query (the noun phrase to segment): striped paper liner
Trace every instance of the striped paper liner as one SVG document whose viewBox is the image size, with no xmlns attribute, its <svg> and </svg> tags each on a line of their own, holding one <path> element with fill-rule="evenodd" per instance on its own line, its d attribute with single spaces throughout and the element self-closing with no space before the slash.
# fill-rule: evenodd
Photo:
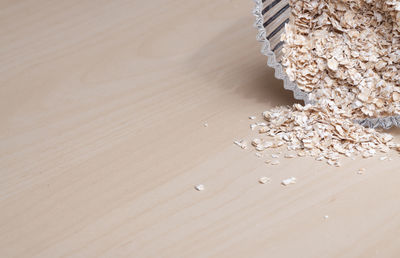
<svg viewBox="0 0 400 258">
<path fill-rule="evenodd" d="M 257 40 L 262 42 L 261 52 L 268 57 L 267 64 L 275 70 L 275 78 L 283 80 L 285 89 L 293 92 L 295 99 L 302 100 L 306 104 L 312 104 L 308 97 L 307 93 L 298 88 L 295 82 L 291 82 L 285 72 L 280 62 L 282 55 L 282 49 L 284 42 L 280 41 L 281 35 L 284 32 L 285 24 L 289 22 L 290 12 L 289 0 L 254 0 L 255 4 L 253 13 L 256 18 L 255 24 L 254 25 L 258 30 Z M 393 116 L 378 118 L 356 119 L 354 121 L 364 126 L 372 128 L 381 128 L 388 129 L 393 126 L 400 127 L 400 115 Z"/>
</svg>

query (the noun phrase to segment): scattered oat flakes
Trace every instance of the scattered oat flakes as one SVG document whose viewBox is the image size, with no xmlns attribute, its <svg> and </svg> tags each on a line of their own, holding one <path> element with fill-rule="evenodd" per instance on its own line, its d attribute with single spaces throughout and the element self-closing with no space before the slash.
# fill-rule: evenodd
<svg viewBox="0 0 400 258">
<path fill-rule="evenodd" d="M 271 157 L 274 158 L 279 158 L 279 155 L 277 154 L 271 154 Z"/>
<path fill-rule="evenodd" d="M 256 119 L 256 117 L 254 116 L 249 116 L 249 119 L 252 120 Z"/>
<path fill-rule="evenodd" d="M 285 154 L 284 157 L 287 158 L 294 158 L 297 157 L 293 154 Z"/>
<path fill-rule="evenodd" d="M 269 164 L 273 161 L 269 160 L 266 160 L 265 163 L 267 164 Z"/>
<path fill-rule="evenodd" d="M 299 157 L 311 156 L 320 161 L 325 160 L 329 164 L 333 166 L 340 166 L 340 157 L 349 157 L 353 159 L 357 155 L 365 157 L 371 157 L 377 154 L 377 150 L 386 151 L 390 148 L 394 148 L 398 145 L 392 143 L 392 138 L 387 134 L 379 132 L 373 129 L 367 128 L 355 123 L 343 116 L 341 112 L 335 113 L 334 110 L 329 111 L 329 101 L 327 107 L 295 104 L 291 107 L 278 107 L 263 113 L 267 125 L 266 130 L 261 133 L 273 140 L 269 141 L 260 139 L 255 143 L 256 149 L 260 151 L 270 148 L 278 148 L 279 146 L 286 145 L 289 151 L 295 151 Z M 266 141 L 270 144 L 265 146 Z"/>
</svg>

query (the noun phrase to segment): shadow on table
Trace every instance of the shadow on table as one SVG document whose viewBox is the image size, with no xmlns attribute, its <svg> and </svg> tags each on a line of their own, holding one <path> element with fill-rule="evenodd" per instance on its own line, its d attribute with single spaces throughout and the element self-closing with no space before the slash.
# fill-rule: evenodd
<svg viewBox="0 0 400 258">
<path fill-rule="evenodd" d="M 385 131 L 384 129 L 383 131 L 391 134 L 396 137 L 400 137 L 400 128 L 392 128 L 390 129 Z"/>
<path fill-rule="evenodd" d="M 278 80 L 274 77 L 274 70 L 266 66 L 267 58 L 260 53 L 261 45 L 256 39 L 256 29 L 252 27 L 253 20 L 250 15 L 233 24 L 222 33 L 204 45 L 190 57 L 187 64 L 187 68 L 192 72 L 198 73 L 208 81 L 215 83 L 215 84 L 228 90 L 232 90 L 244 98 L 249 98 L 259 102 L 265 103 L 269 106 L 284 105 L 290 105 L 297 102 L 294 98 L 292 92 L 284 89 L 282 81 Z"/>
</svg>

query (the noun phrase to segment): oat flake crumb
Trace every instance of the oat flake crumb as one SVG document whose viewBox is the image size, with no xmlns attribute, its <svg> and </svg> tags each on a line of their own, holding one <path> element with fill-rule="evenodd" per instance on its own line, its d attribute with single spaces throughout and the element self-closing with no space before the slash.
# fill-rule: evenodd
<svg viewBox="0 0 400 258">
<path fill-rule="evenodd" d="M 247 149 L 247 145 L 246 141 L 243 140 L 237 141 L 238 140 L 234 141 L 234 144 L 238 146 L 243 149 Z"/>
<path fill-rule="evenodd" d="M 199 184 L 194 187 L 197 191 L 201 191 L 205 190 L 205 186 L 203 184 Z"/>
<path fill-rule="evenodd" d="M 279 165 L 280 163 L 280 161 L 278 160 L 273 160 L 271 163 L 271 165 Z"/>
<path fill-rule="evenodd" d="M 358 174 L 365 174 L 363 173 L 367 170 L 364 168 L 360 168 L 357 173 Z"/>
<path fill-rule="evenodd" d="M 293 154 L 285 154 L 284 157 L 287 158 L 294 158 L 297 157 Z"/>
<path fill-rule="evenodd" d="M 286 179 L 282 181 L 282 185 L 286 186 L 291 184 L 295 184 L 296 183 L 296 179 L 295 177 L 291 177 L 291 178 Z"/>
<path fill-rule="evenodd" d="M 269 183 L 271 179 L 268 177 L 262 177 L 260 178 L 259 179 L 259 183 L 264 184 Z"/>
</svg>

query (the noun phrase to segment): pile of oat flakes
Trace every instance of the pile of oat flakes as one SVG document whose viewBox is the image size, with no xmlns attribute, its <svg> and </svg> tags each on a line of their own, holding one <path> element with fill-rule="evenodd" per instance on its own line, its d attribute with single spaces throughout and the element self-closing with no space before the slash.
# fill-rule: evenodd
<svg viewBox="0 0 400 258">
<path fill-rule="evenodd" d="M 336 106 L 354 118 L 379 117 L 400 114 L 400 1 L 386 0 L 313 0 L 289 0 L 292 8 L 291 22 L 287 24 L 285 33 L 281 37 L 285 42 L 282 63 L 290 80 L 295 81 L 300 89 L 309 93 L 310 99 L 318 102 L 327 99 L 335 100 Z"/>
<path fill-rule="evenodd" d="M 251 125 L 252 129 L 259 128 L 260 137 L 268 136 L 264 139 L 253 139 L 252 144 L 259 153 L 271 148 L 287 147 L 288 151 L 294 152 L 299 156 L 313 156 L 316 160 L 325 161 L 331 165 L 340 166 L 339 157 L 371 157 L 380 152 L 386 153 L 391 149 L 399 149 L 400 145 L 394 143 L 391 135 L 353 123 L 354 119 L 385 116 L 400 114 L 400 0 L 290 0 L 292 11 L 289 24 L 287 24 L 282 38 L 285 42 L 282 63 L 290 80 L 295 81 L 300 89 L 308 93 L 314 105 L 304 105 L 296 104 L 291 107 L 278 107 L 263 113 L 265 123 Z M 244 141 L 235 143 L 243 148 L 247 148 Z"/>
</svg>

